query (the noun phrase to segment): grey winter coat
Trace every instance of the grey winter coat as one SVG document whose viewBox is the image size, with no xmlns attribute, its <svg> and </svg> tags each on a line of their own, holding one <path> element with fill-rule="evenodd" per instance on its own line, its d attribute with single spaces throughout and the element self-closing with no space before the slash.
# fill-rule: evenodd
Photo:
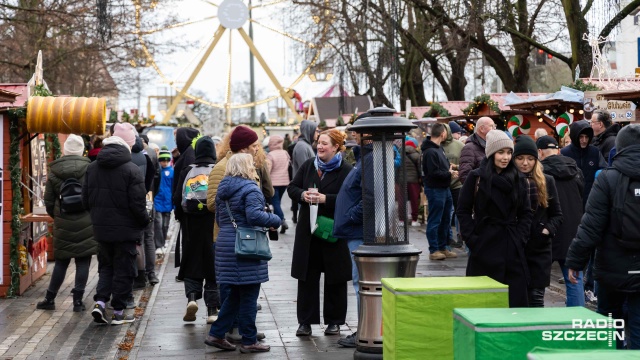
<svg viewBox="0 0 640 360">
<path fill-rule="evenodd" d="M 300 135 L 292 153 L 292 174 L 294 178 L 298 170 L 302 165 L 306 161 L 310 158 L 314 157 L 315 155 L 312 145 L 314 141 L 317 125 L 315 122 L 308 120 L 303 120 L 300 125 Z"/>
<path fill-rule="evenodd" d="M 96 254 L 98 245 L 94 238 L 91 220 L 89 212 L 85 211 L 69 214 L 61 214 L 59 198 L 61 184 L 69 178 L 74 178 L 83 184 L 85 174 L 90 163 L 88 158 L 75 155 L 67 155 L 50 163 L 49 171 L 45 189 L 44 199 L 47 212 L 54 220 L 53 227 L 53 234 L 54 256 L 56 260 L 63 260 L 72 258 L 90 256 Z"/>
</svg>

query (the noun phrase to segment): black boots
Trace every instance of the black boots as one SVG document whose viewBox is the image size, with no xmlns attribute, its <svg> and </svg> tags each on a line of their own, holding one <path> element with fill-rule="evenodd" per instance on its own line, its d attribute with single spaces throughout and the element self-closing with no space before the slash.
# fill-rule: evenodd
<svg viewBox="0 0 640 360">
<path fill-rule="evenodd" d="M 53 293 L 47 290 L 44 301 L 38 302 L 36 307 L 37 309 L 46 310 L 55 310 L 55 301 L 56 294 Z"/>
<path fill-rule="evenodd" d="M 80 292 L 78 291 L 72 290 L 73 298 L 73 311 L 76 312 L 80 312 L 85 310 L 85 305 L 84 305 L 82 300 L 83 298 L 84 292 Z"/>
<path fill-rule="evenodd" d="M 140 290 L 145 288 L 147 284 L 146 283 L 146 277 L 144 269 L 143 271 L 138 271 L 138 275 L 134 280 L 133 286 L 133 290 Z"/>
</svg>

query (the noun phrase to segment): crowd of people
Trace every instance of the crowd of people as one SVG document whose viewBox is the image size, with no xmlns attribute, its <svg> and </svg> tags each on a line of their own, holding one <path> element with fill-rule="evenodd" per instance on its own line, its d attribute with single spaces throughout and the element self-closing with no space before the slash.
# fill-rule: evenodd
<svg viewBox="0 0 640 360">
<path fill-rule="evenodd" d="M 177 149 L 158 148 L 127 122 L 111 125 L 108 136 L 94 139 L 88 147 L 81 136 L 70 135 L 64 144 L 62 157 L 51 163 L 45 194 L 46 210 L 54 220 L 55 266 L 45 298 L 36 308 L 54 311 L 56 297 L 72 258 L 77 265 L 72 310 L 84 311 L 83 297 L 92 256 L 97 254 L 99 279 L 91 313 L 96 323 L 117 325 L 133 322 L 133 291 L 158 284 L 154 260 L 165 255 L 167 234 L 172 212 L 180 227 L 175 252 L 175 265 L 180 268 L 175 280 L 184 283 L 186 302 L 183 322 L 195 322 L 199 299 L 204 299 L 210 329 L 204 343 L 220 349 L 259 353 L 271 350 L 255 323 L 261 284 L 269 280 L 268 260 L 237 256 L 238 228 L 268 229 L 283 234 L 296 223 L 290 275 L 297 280 L 297 336 L 312 336 L 311 325 L 325 323 L 324 335 L 339 335 L 347 314 L 347 282 L 352 281 L 359 302 L 358 272 L 351 252 L 363 243 L 362 173 L 376 166 L 360 135 L 335 129 L 320 130 L 314 121 L 303 120 L 297 138 L 271 136 L 263 148 L 256 133 L 250 127 L 238 126 L 217 142 L 193 128 L 181 127 L 175 130 Z M 513 139 L 509 133 L 497 129 L 491 117 L 477 119 L 474 133 L 467 137 L 459 123 L 434 124 L 421 145 L 411 136 L 394 143 L 399 222 L 419 226 L 420 193 L 427 195 L 426 233 L 430 261 L 443 261 L 468 253 L 467 276 L 488 276 L 509 286 L 510 307 L 544 307 L 545 288 L 550 285 L 552 263 L 557 261 L 563 273 L 567 306 L 584 306 L 586 301 L 597 303 L 598 312 L 627 319 L 630 330 L 628 346 L 640 349 L 640 316 L 635 303 L 640 301 L 640 262 L 640 227 L 636 219 L 640 189 L 640 125 L 615 125 L 606 111 L 596 111 L 590 119 L 572 122 L 566 147 L 543 130 Z M 285 192 L 292 201 L 292 219 L 288 223 L 281 205 Z M 356 347 L 356 332 L 337 341 L 341 346 Z M 323 306 L 320 310 L 320 280 L 324 272 Z M 109 322 L 106 313 L 107 303 L 114 309 Z M 412 211 L 407 211 L 404 194 Z M 373 116 L 367 112 L 357 118 Z"/>
</svg>

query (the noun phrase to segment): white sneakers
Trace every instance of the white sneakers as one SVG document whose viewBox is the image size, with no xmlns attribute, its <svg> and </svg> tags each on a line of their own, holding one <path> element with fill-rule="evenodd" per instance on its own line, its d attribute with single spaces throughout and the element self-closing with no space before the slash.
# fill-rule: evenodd
<svg viewBox="0 0 640 360">
<path fill-rule="evenodd" d="M 411 224 L 412 227 L 419 227 L 422 225 L 417 221 L 412 221 Z"/>
</svg>

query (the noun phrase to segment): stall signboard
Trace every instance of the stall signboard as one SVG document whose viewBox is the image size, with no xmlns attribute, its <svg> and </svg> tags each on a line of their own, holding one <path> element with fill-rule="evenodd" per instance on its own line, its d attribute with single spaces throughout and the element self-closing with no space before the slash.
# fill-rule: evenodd
<svg viewBox="0 0 640 360">
<path fill-rule="evenodd" d="M 636 106 L 633 102 L 624 100 L 605 100 L 602 92 L 593 91 L 595 92 L 584 92 L 584 110 L 589 113 L 599 109 L 605 110 L 609 112 L 613 121 L 616 122 L 633 122 L 638 121 L 640 114 L 636 111 Z"/>
</svg>

